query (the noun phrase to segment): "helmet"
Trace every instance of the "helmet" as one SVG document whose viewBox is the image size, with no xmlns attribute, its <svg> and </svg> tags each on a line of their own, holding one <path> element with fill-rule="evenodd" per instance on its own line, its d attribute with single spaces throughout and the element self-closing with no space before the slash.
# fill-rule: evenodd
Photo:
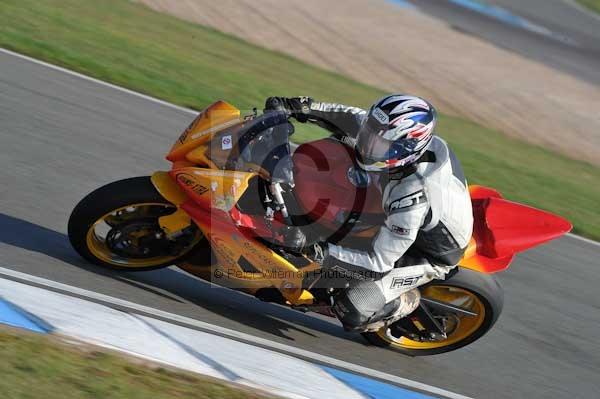
<svg viewBox="0 0 600 399">
<path fill-rule="evenodd" d="M 432 133 L 436 125 L 437 115 L 433 105 L 418 97 L 405 95 L 390 95 L 381 99 L 372 106 L 364 123 L 358 133 L 356 145 L 357 161 L 360 167 L 367 171 L 381 171 L 410 165 L 419 159 L 427 149 L 433 137 Z"/>
</svg>

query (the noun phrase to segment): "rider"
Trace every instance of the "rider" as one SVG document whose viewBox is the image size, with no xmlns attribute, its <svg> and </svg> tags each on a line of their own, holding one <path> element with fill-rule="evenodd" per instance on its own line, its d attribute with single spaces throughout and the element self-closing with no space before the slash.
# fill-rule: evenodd
<svg viewBox="0 0 600 399">
<path fill-rule="evenodd" d="M 435 279 L 444 279 L 447 273 L 454 268 L 462 256 L 471 237 L 473 225 L 472 207 L 465 177 L 459 162 L 444 140 L 434 135 L 437 118 L 434 106 L 419 97 L 397 94 L 382 97 L 367 111 L 356 107 L 316 101 L 308 97 L 272 97 L 267 100 L 266 109 L 283 109 L 300 122 L 314 123 L 332 132 L 334 137 L 355 149 L 357 164 L 372 177 L 382 192 L 385 221 L 369 248 L 358 250 L 331 244 L 317 244 L 312 252 L 321 253 L 320 259 L 324 270 L 331 269 L 353 277 L 349 286 L 342 295 L 337 296 L 333 308 L 346 329 L 360 331 L 378 329 L 383 321 L 397 320 L 413 312 L 419 304 L 420 296 L 417 287 Z M 393 279 L 384 277 L 392 273 Z"/>
</svg>

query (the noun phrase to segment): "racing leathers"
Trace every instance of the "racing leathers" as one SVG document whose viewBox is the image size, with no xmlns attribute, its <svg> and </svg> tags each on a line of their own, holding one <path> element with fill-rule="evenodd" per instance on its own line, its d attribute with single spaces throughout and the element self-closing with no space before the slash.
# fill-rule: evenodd
<svg viewBox="0 0 600 399">
<path fill-rule="evenodd" d="M 472 235 L 473 221 L 472 206 L 464 174 L 457 159 L 444 140 L 435 136 L 425 154 L 411 166 L 395 171 L 370 174 L 382 192 L 382 204 L 386 217 L 370 248 L 352 249 L 329 243 L 324 267 L 350 271 L 351 276 L 365 271 L 370 278 L 353 280 L 345 294 L 338 299 L 334 309 L 346 328 L 364 330 L 396 310 L 393 306 L 385 312 L 380 311 L 405 293 L 434 279 L 444 279 L 446 275 L 460 260 Z M 334 137 L 353 147 L 356 136 L 366 118 L 367 112 L 359 108 L 338 104 L 318 102 L 306 97 L 293 99 L 298 102 L 297 112 L 292 114 L 300 121 L 314 123 L 332 132 Z"/>
</svg>

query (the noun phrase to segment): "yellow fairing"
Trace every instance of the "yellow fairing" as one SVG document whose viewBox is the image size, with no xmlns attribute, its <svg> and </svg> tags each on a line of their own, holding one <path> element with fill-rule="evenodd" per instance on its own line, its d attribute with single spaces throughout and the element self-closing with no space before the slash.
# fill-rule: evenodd
<svg viewBox="0 0 600 399">
<path fill-rule="evenodd" d="M 160 172 L 153 176 L 154 184 L 164 197 L 178 206 L 190 198 L 201 208 L 186 208 L 200 229 L 211 242 L 211 246 L 217 259 L 217 265 L 208 276 L 208 269 L 185 265 L 181 265 L 193 273 L 209 278 L 215 283 L 253 293 L 261 288 L 272 287 L 279 289 L 290 304 L 298 305 L 312 303 L 314 299 L 309 292 L 301 288 L 303 273 L 282 257 L 256 240 L 244 236 L 235 224 L 239 221 L 229 219 L 233 214 L 225 216 L 214 211 L 218 210 L 229 213 L 247 188 L 250 180 L 257 173 L 223 170 L 224 160 L 235 155 L 222 142 L 218 135 L 230 135 L 230 140 L 237 140 L 237 130 L 243 122 L 238 109 L 223 101 L 218 101 L 207 108 L 193 121 L 173 146 L 166 158 L 174 163 L 168 176 Z M 178 212 L 159 220 L 160 224 L 167 232 L 180 228 L 186 222 L 179 218 Z"/>
<path fill-rule="evenodd" d="M 186 160 L 187 160 L 196 165 L 206 165 L 213 169 L 220 169 L 214 163 L 208 156 L 209 149 L 208 145 L 201 145 L 186 154 Z"/>
<path fill-rule="evenodd" d="M 178 206 L 182 203 L 186 201 L 188 197 L 186 193 L 179 187 L 171 177 L 168 172 L 158 171 L 151 176 L 151 180 L 154 186 L 161 196 L 171 203 Z"/>
<path fill-rule="evenodd" d="M 185 167 L 169 172 L 183 191 L 205 210 L 190 210 L 195 222 L 209 240 L 217 260 L 217 265 L 212 273 L 211 280 L 218 284 L 255 293 L 259 288 L 276 287 L 291 304 L 312 304 L 313 298 L 311 294 L 301 289 L 303 273 L 297 269 L 292 264 L 263 244 L 251 238 L 246 237 L 242 231 L 238 230 L 235 220 L 231 220 L 231 215 L 226 216 L 213 211 L 220 210 L 228 213 L 246 190 L 250 181 L 257 173 L 220 170 L 192 167 Z"/>
<path fill-rule="evenodd" d="M 189 196 L 198 202 L 208 205 L 206 201 L 210 201 L 210 208 L 223 210 L 228 212 L 239 199 L 248 187 L 249 180 L 256 175 L 255 173 L 220 170 L 192 167 L 184 167 L 170 172 L 177 182 Z"/>
<path fill-rule="evenodd" d="M 179 207 L 188 197 L 186 193 L 173 181 L 168 172 L 155 172 L 150 179 L 158 192 L 168 201 L 177 206 L 177 210 L 173 213 L 169 215 L 160 217 L 158 220 L 159 224 L 166 234 L 172 234 L 191 225 L 191 219 L 189 215 Z"/>
<path fill-rule="evenodd" d="M 288 302 L 294 305 L 309 304 L 313 302 L 314 298 L 309 292 L 301 288 L 303 277 L 303 273 L 282 257 L 267 247 L 258 242 L 248 239 L 238 232 L 224 231 L 215 228 L 207 235 L 218 261 L 212 273 L 212 281 L 218 284 L 253 293 L 262 288 L 273 287 L 279 289 Z M 201 229 L 206 232 L 210 227 L 200 225 Z"/>
<path fill-rule="evenodd" d="M 214 133 L 235 125 L 241 123 L 240 110 L 224 101 L 217 101 L 202 111 L 183 133 L 173 146 L 166 158 L 171 161 L 179 161 L 184 159 L 187 153 L 200 145 L 209 142 Z"/>
</svg>

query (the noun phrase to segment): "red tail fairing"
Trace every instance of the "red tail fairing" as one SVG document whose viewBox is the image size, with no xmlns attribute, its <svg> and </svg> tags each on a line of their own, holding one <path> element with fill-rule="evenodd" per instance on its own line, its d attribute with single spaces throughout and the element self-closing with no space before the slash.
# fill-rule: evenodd
<svg viewBox="0 0 600 399">
<path fill-rule="evenodd" d="M 475 256 L 467 257 L 460 264 L 464 266 L 489 273 L 497 272 L 507 268 L 515 254 L 561 236 L 570 231 L 572 226 L 567 220 L 547 212 L 503 199 L 499 193 L 492 189 L 480 186 L 471 186 L 470 190 L 473 204 L 475 224 L 474 229 L 474 238 L 476 242 Z"/>
</svg>

